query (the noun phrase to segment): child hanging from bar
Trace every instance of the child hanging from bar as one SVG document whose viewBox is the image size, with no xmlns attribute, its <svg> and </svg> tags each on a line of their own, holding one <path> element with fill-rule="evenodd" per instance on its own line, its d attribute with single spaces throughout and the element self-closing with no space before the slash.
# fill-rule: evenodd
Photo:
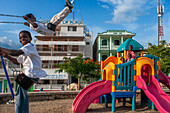
<svg viewBox="0 0 170 113">
<path fill-rule="evenodd" d="M 66 4 L 64 9 L 59 13 L 53 16 L 53 17 L 47 25 L 45 25 L 39 22 L 37 22 L 35 16 L 32 14 L 31 13 L 26 15 L 27 16 L 23 16 L 23 17 L 27 22 L 28 20 L 28 24 L 26 21 L 24 24 L 24 25 L 29 26 L 31 30 L 35 31 L 40 34 L 44 35 L 53 36 L 55 35 L 56 28 L 59 23 L 65 18 L 69 15 L 68 14 L 72 12 L 71 10 L 73 7 L 72 3 L 75 1 L 73 0 L 71 2 L 68 0 L 66 0 Z"/>
<path fill-rule="evenodd" d="M 23 46 L 18 50 L 8 49 L 0 47 L 0 56 L 6 57 L 8 59 L 15 64 L 22 64 L 23 66 L 23 76 L 20 76 L 22 74 L 17 75 L 18 78 L 18 76 L 22 77 L 18 80 L 20 80 L 20 82 L 24 81 L 23 84 L 19 84 L 16 79 L 16 81 L 19 85 L 16 93 L 14 103 L 15 101 L 15 113 L 29 113 L 29 103 L 28 99 L 27 90 L 35 83 L 40 79 L 38 78 L 44 77 L 47 75 L 45 71 L 43 70 L 42 69 L 42 62 L 38 53 L 34 45 L 34 44 L 31 43 L 32 37 L 29 31 L 26 31 L 24 30 L 19 33 L 19 38 L 20 42 Z M 28 81 L 21 79 L 23 78 L 28 80 Z M 27 87 L 27 89 L 24 88 Z"/>
</svg>

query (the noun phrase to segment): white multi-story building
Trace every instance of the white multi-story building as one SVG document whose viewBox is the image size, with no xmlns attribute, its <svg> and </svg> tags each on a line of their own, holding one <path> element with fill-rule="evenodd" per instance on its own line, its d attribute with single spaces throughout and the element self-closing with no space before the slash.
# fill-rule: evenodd
<svg viewBox="0 0 170 113">
<path fill-rule="evenodd" d="M 48 76 L 41 78 L 39 83 L 40 83 L 38 87 L 43 87 L 40 84 L 51 84 L 52 89 L 56 89 L 52 87 L 56 84 L 69 84 L 73 81 L 74 83 L 74 80 L 70 79 L 71 77 L 65 72 L 57 73 L 54 71 L 58 70 L 58 66 L 55 64 L 60 63 L 62 63 L 64 57 L 73 58 L 74 58 L 79 55 L 82 54 L 84 58 L 92 58 L 92 35 L 86 30 L 86 26 L 84 25 L 82 21 L 64 21 L 58 25 L 57 28 L 56 35 L 54 36 L 45 36 L 39 35 L 41 36 L 36 36 L 37 41 L 36 39 L 35 43 L 34 43 L 41 58 L 43 65 L 43 69 L 47 72 Z"/>
</svg>

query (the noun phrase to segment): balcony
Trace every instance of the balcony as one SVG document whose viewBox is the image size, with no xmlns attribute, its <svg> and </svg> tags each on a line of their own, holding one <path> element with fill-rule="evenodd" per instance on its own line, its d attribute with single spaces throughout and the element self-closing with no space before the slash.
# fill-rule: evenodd
<svg viewBox="0 0 170 113">
<path fill-rule="evenodd" d="M 36 43 L 34 44 L 39 45 L 86 45 L 85 42 L 86 41 L 38 41 L 40 40 L 36 41 Z"/>
<path fill-rule="evenodd" d="M 58 60 L 62 61 L 64 57 L 69 57 L 74 58 L 78 56 L 40 56 L 41 58 L 41 60 L 50 61 L 50 60 L 54 61 L 58 61 Z"/>
<path fill-rule="evenodd" d="M 110 49 L 109 45 L 103 46 L 102 44 L 99 49 L 100 50 L 110 50 L 108 49 L 113 50 L 117 50 L 118 49 L 120 45 L 112 45 Z"/>
</svg>

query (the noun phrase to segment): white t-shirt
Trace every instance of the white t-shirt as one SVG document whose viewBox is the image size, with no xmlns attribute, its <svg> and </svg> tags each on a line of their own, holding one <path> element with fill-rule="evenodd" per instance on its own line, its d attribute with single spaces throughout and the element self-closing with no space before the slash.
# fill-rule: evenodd
<svg viewBox="0 0 170 113">
<path fill-rule="evenodd" d="M 38 22 L 34 22 L 39 26 L 36 28 L 34 28 L 31 23 L 30 25 L 30 29 L 36 31 L 38 33 L 43 35 L 47 35 L 54 36 L 54 34 L 55 32 L 51 30 L 48 29 L 46 25 L 45 27 L 45 25 Z"/>
<path fill-rule="evenodd" d="M 21 55 L 19 57 L 18 55 L 17 61 L 23 65 L 23 70 L 25 75 L 32 78 L 39 78 L 43 77 L 47 75 L 45 71 L 43 70 L 42 69 L 42 62 L 38 53 L 34 45 L 35 44 L 29 43 L 20 48 L 20 50 L 21 50 L 25 53 Z"/>
</svg>

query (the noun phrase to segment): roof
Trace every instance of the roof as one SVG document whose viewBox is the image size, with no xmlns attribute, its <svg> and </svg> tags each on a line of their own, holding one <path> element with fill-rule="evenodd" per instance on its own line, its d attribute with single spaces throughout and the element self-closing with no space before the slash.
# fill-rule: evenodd
<svg viewBox="0 0 170 113">
<path fill-rule="evenodd" d="M 136 41 L 130 38 L 127 39 L 127 40 L 122 43 L 124 44 L 121 44 L 117 50 L 117 52 L 123 52 L 125 50 L 129 50 L 129 46 L 132 45 L 133 47 L 133 49 L 131 50 L 136 51 L 143 51 L 144 50 L 143 46 Z"/>
<path fill-rule="evenodd" d="M 98 35 L 118 35 L 131 36 L 135 36 L 136 34 L 137 33 L 132 33 L 125 30 L 107 30 L 107 31 L 102 33 L 98 33 Z"/>
</svg>

